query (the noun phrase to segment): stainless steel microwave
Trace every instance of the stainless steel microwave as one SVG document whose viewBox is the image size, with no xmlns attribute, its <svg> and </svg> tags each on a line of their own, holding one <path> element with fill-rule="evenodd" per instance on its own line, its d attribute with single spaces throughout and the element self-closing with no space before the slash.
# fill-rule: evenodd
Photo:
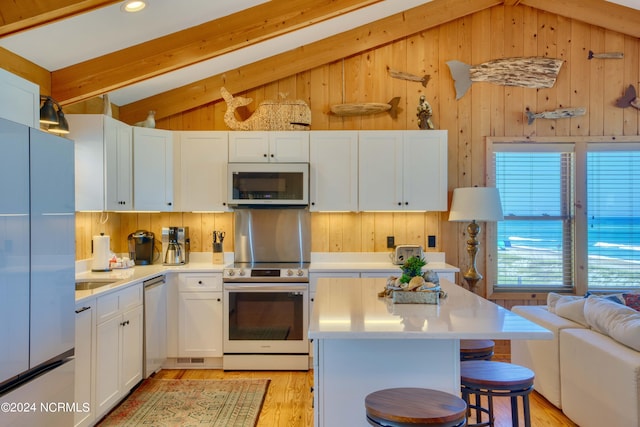
<svg viewBox="0 0 640 427">
<path fill-rule="evenodd" d="M 308 205 L 309 179 L 309 163 L 229 163 L 228 168 L 228 205 Z"/>
</svg>

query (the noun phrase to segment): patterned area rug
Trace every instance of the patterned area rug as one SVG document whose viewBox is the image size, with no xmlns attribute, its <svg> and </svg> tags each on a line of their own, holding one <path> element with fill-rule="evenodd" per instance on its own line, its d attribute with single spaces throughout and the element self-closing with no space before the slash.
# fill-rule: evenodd
<svg viewBox="0 0 640 427">
<path fill-rule="evenodd" d="M 143 381 L 136 390 L 101 422 L 98 426 L 140 426 L 169 427 L 179 426 L 252 427 L 256 425 L 270 379 L 236 380 L 189 380 L 155 379 L 151 378 Z"/>
</svg>

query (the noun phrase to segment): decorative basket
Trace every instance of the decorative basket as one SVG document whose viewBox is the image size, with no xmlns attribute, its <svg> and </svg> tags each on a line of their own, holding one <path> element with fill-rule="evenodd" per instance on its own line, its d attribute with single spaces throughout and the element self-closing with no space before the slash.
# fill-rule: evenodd
<svg viewBox="0 0 640 427">
<path fill-rule="evenodd" d="M 420 291 L 392 291 L 391 296 L 392 302 L 396 304 L 439 304 L 440 294 L 440 287 L 436 287 L 432 290 Z"/>
</svg>

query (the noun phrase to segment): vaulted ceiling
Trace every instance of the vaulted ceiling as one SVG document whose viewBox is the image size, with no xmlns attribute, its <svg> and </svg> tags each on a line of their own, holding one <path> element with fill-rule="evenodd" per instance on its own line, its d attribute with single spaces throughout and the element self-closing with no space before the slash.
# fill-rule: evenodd
<svg viewBox="0 0 640 427">
<path fill-rule="evenodd" d="M 244 91 L 357 53 L 496 5 L 528 6 L 582 21 L 640 39 L 640 0 L 240 0 L 148 0 L 148 7 L 138 14 L 126 14 L 120 11 L 122 0 L 22 0 L 2 2 L 0 13 L 0 46 L 50 71 L 52 96 L 65 106 L 106 93 L 120 108 L 120 118 L 127 122 L 145 116 L 148 110 L 155 109 L 158 119 L 220 99 L 219 87 L 224 85 L 233 93 Z"/>
</svg>

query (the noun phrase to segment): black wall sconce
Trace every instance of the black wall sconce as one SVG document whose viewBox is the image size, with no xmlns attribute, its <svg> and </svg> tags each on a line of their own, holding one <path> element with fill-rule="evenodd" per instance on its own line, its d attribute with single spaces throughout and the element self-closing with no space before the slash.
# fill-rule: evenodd
<svg viewBox="0 0 640 427">
<path fill-rule="evenodd" d="M 69 126 L 61 107 L 52 97 L 40 95 L 40 100 L 42 104 L 40 110 L 40 123 L 46 126 L 47 131 L 58 134 L 69 134 Z"/>
</svg>

